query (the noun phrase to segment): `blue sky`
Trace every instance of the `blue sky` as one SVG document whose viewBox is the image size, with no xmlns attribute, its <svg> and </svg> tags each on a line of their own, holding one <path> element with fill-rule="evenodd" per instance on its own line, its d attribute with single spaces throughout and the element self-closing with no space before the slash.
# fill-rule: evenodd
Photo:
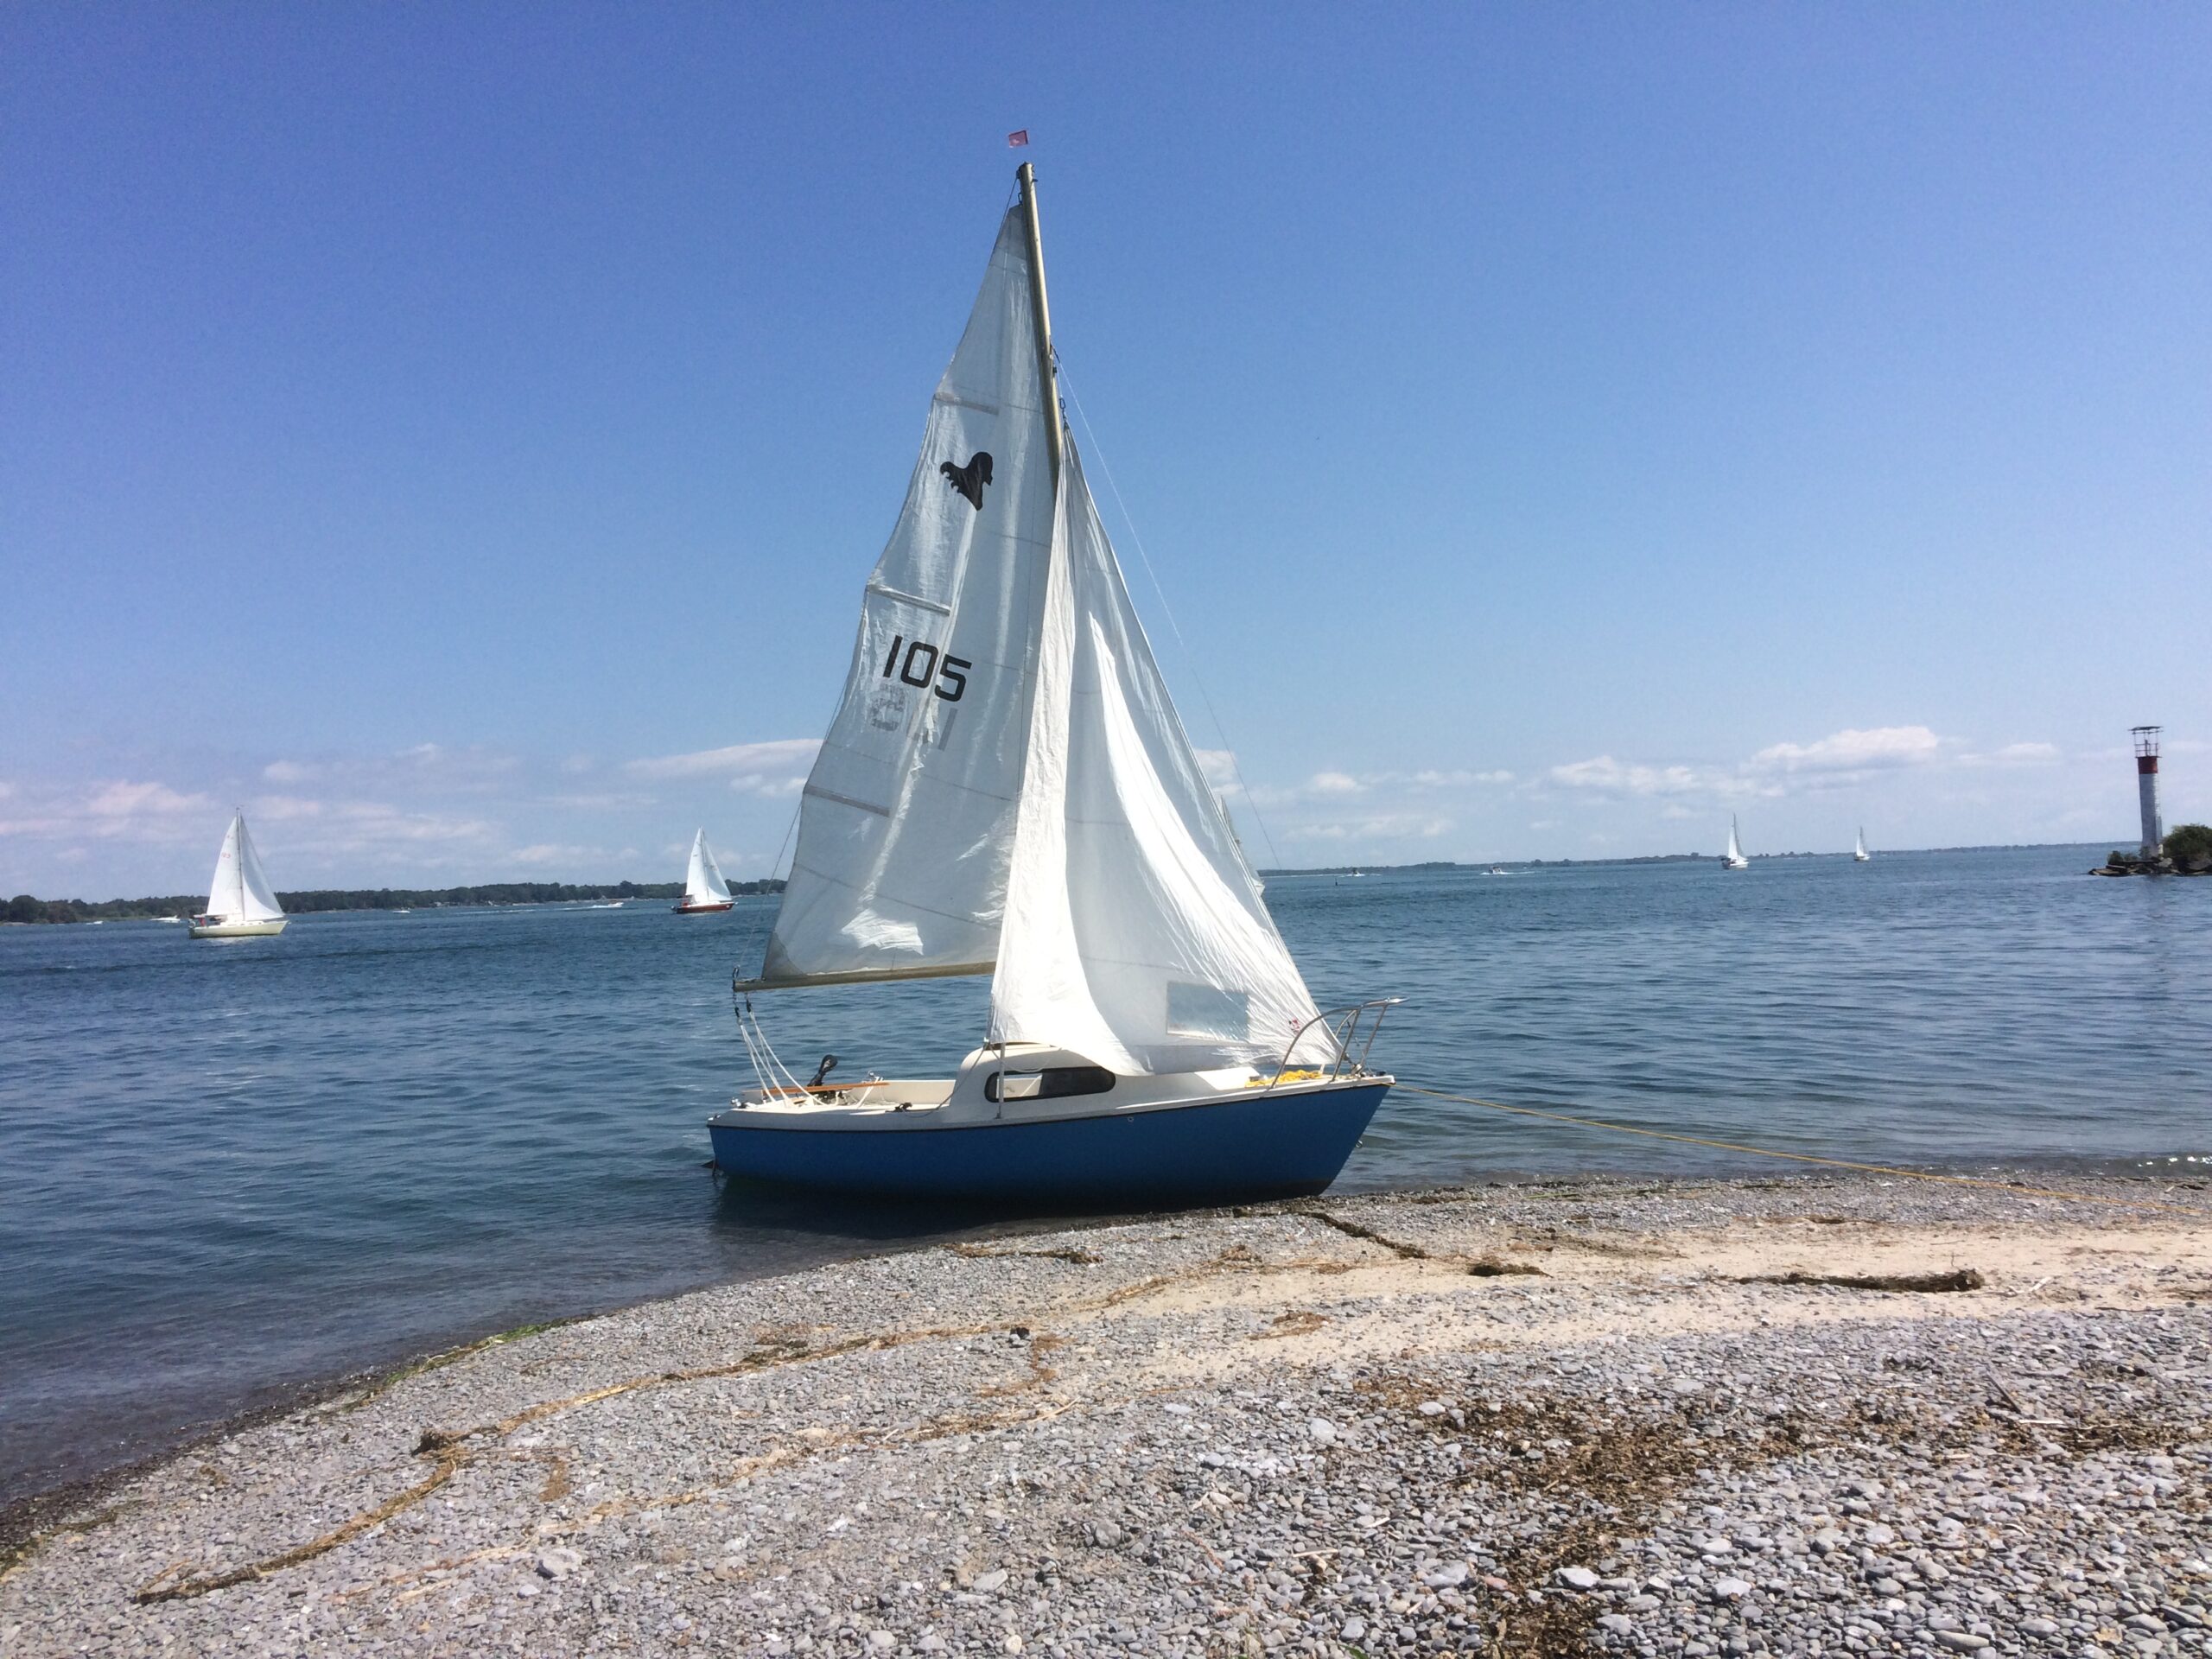
<svg viewBox="0 0 2212 1659">
<path fill-rule="evenodd" d="M 1735 810 L 1752 850 L 1976 842 L 2130 837 L 2129 725 L 2165 722 L 2168 821 L 2212 817 L 2212 12 L 2190 7 L 713 8 L 122 6 L 0 11 L 0 891 L 99 895 L 194 888 L 241 801 L 279 886 L 676 876 L 702 823 L 733 875 L 766 873 L 846 666 L 861 583 L 893 522 L 935 378 L 958 335 L 1011 181 L 1010 128 L 1033 133 L 1061 359 L 1190 646 L 1177 648 L 1112 496 L 1105 509 L 1196 740 L 1239 757 L 1238 814 L 1262 863 L 1712 851 Z"/>
</svg>

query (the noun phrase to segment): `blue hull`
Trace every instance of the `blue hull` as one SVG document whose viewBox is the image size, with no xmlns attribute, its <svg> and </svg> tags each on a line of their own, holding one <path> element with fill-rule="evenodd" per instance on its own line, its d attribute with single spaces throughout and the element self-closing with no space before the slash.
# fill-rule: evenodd
<svg viewBox="0 0 2212 1659">
<path fill-rule="evenodd" d="M 1149 1111 L 1056 1121 L 891 1130 L 806 1129 L 772 1126 L 766 1116 L 743 1128 L 709 1124 L 715 1164 L 733 1177 L 818 1190 L 904 1198 L 959 1198 L 1051 1208 L 1072 1205 L 1110 1209 L 1161 1207 L 1319 1193 L 1337 1177 L 1390 1086 L 1385 1083 L 1309 1093 L 1242 1097 Z"/>
</svg>

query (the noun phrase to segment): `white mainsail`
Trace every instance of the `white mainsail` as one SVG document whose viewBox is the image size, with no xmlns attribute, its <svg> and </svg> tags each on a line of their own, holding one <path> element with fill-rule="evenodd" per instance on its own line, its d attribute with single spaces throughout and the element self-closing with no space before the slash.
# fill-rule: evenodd
<svg viewBox="0 0 2212 1659">
<path fill-rule="evenodd" d="M 1281 1057 L 1317 1010 L 1261 898 L 1261 887 L 1175 714 L 1059 415 L 1039 346 L 1044 305 L 1022 206 L 1007 213 L 964 337 L 938 388 L 898 528 L 869 581 L 842 702 L 804 791 L 795 861 L 759 977 L 742 989 L 994 971 L 990 1039 L 1060 1046 L 1122 1074 L 1193 1070 Z"/>
<path fill-rule="evenodd" d="M 1865 842 L 1863 826 L 1860 826 L 1857 832 L 1853 855 L 1856 861 L 1870 861 L 1871 856 Z"/>
<path fill-rule="evenodd" d="M 726 903 L 731 900 L 731 895 L 705 839 L 702 827 L 697 831 L 690 854 L 683 900 L 686 904 Z"/>
<path fill-rule="evenodd" d="M 794 861 L 756 987 L 989 972 L 995 962 L 1030 716 L 1035 639 L 1053 520 L 1053 486 L 1023 219 L 1019 207 L 1007 214 L 964 335 L 933 397 L 923 444 L 897 526 L 865 588 L 861 624 L 842 702 L 804 790 Z"/>
<path fill-rule="evenodd" d="M 1735 818 L 1732 816 L 1731 825 L 1726 849 L 1724 857 L 1724 863 L 1732 866 L 1742 866 L 1748 863 L 1740 848 Z"/>
<path fill-rule="evenodd" d="M 1281 1056 L 1316 1008 L 1262 900 L 1260 885 L 1175 714 L 1071 443 L 1052 543 L 1025 780 L 993 993 L 991 1039 L 1058 1044 L 1122 1074 L 1192 1070 Z"/>
<path fill-rule="evenodd" d="M 220 923 L 265 922 L 284 915 L 265 877 L 241 812 L 235 815 L 220 848 L 211 884 L 207 915 Z"/>
</svg>

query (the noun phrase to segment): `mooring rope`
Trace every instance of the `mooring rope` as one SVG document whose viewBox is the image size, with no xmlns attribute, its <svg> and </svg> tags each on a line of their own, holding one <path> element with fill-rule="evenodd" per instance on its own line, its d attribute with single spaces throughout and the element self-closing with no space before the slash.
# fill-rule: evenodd
<svg viewBox="0 0 2212 1659">
<path fill-rule="evenodd" d="M 1641 1128 L 1400 1083 L 1395 1086 L 1404 1092 L 1575 1126 L 1758 1156 L 1920 1180 L 1995 1189 L 2019 1195 L 2122 1207 L 2165 1210 L 2212 1220 L 2212 1210 L 2156 1198 L 2128 1198 L 2031 1186 L 2025 1184 L 1841 1160 Z"/>
</svg>

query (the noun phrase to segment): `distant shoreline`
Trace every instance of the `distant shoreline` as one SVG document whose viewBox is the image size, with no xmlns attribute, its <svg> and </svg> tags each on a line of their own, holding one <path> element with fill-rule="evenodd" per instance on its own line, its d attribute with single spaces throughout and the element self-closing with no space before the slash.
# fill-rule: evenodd
<svg viewBox="0 0 2212 1659">
<path fill-rule="evenodd" d="M 480 884 L 438 889 L 333 889 L 278 893 L 278 902 L 288 916 L 339 912 L 410 910 L 479 906 L 514 906 L 634 899 L 674 899 L 685 891 L 682 882 L 584 884 L 517 882 Z M 200 912 L 207 903 L 203 895 L 186 894 L 89 902 L 80 899 L 42 899 L 26 894 L 0 903 L 0 925 L 67 924 L 98 921 L 188 918 Z M 785 884 L 779 879 L 729 883 L 730 893 L 739 896 L 780 893 Z"/>
<path fill-rule="evenodd" d="M 436 889 L 321 889 L 276 894 L 288 915 L 334 912 L 440 908 L 458 906 L 545 904 L 637 899 L 676 899 L 684 889 L 680 882 L 639 883 L 628 880 L 607 884 L 493 883 Z M 1716 853 L 1688 852 L 1610 858 L 1513 859 L 1260 868 L 1261 879 L 1354 875 L 1478 874 L 1492 868 L 1516 869 L 1613 867 L 1717 861 Z M 188 894 L 93 901 L 39 899 L 27 894 L 0 901 L 0 926 L 191 917 L 205 906 L 203 895 Z M 2101 849 L 2113 843 L 2107 841 L 1881 849 L 1877 857 L 2011 851 Z M 780 894 L 785 881 L 771 879 L 729 883 L 733 895 Z M 1751 855 L 1755 861 L 1849 858 L 1850 853 L 1793 851 Z"/>
<path fill-rule="evenodd" d="M 1262 868 L 1255 872 L 1262 878 L 1326 875 L 1479 873 L 1491 868 L 1527 869 L 1719 861 L 1719 853 L 1686 852 L 1671 854 L 1599 858 L 1503 859 L 1466 861 L 1437 861 L 1392 865 L 1368 863 L 1328 867 Z M 1877 857 L 2039 850 L 2066 850 L 2107 846 L 2107 840 L 2057 843 L 2017 843 L 1877 850 Z M 1750 854 L 1755 860 L 1851 859 L 1851 851 L 1794 851 Z"/>
</svg>

